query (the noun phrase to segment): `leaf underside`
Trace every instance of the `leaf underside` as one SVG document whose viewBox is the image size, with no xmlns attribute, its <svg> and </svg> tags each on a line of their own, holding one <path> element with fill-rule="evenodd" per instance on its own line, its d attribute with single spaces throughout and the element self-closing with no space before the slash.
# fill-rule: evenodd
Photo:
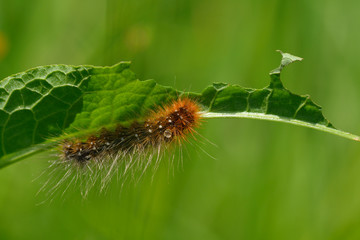
<svg viewBox="0 0 360 240">
<path fill-rule="evenodd" d="M 55 65 L 40 67 L 10 76 L 0 81 L 0 168 L 47 149 L 53 147 L 51 139 L 61 138 L 65 134 L 83 135 L 89 132 L 94 132 L 105 126 L 112 126 L 119 123 L 127 125 L 134 121 L 141 121 L 151 110 L 185 94 L 197 100 L 203 109 L 203 117 L 213 118 L 220 117 L 229 117 L 252 118 L 284 122 L 309 127 L 328 132 L 358 141 L 358 136 L 337 130 L 323 115 L 320 107 L 311 100 L 309 96 L 301 96 L 292 93 L 284 87 L 280 79 L 281 70 L 287 65 L 302 59 L 283 52 L 280 66 L 270 73 L 270 85 L 261 89 L 244 88 L 238 85 L 233 85 L 222 83 L 215 83 L 207 88 L 201 93 L 183 93 L 172 88 L 160 85 L 153 80 L 140 81 L 129 68 L 130 62 L 124 62 L 108 67 Z"/>
</svg>

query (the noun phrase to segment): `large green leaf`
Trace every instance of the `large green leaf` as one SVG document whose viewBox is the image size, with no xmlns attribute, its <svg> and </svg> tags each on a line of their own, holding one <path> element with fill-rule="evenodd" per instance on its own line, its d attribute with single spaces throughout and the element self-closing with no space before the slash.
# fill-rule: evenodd
<svg viewBox="0 0 360 240">
<path fill-rule="evenodd" d="M 54 142 L 46 139 L 62 137 L 63 133 L 77 135 L 84 134 L 98 130 L 102 127 L 110 127 L 117 123 L 128 124 L 136 120 L 140 121 L 150 109 L 176 98 L 182 93 L 170 87 L 161 86 L 153 80 L 139 81 L 129 69 L 130 64 L 125 61 L 111 67 L 78 66 L 54 65 L 35 68 L 6 78 L 0 82 L 0 167 L 5 166 L 11 163 L 52 147 Z M 269 86 L 262 89 L 254 89 L 222 83 L 215 83 L 204 90 L 201 94 L 193 93 L 185 93 L 197 99 L 203 108 L 203 116 L 208 118 L 227 117 L 253 118 L 285 122 L 309 127 L 339 135 L 354 140 L 359 140 L 358 136 L 337 130 L 332 125 L 323 115 L 320 107 L 311 100 L 309 96 L 301 96 L 292 93 L 284 87 L 280 79 L 280 74 L 284 66 L 302 59 L 282 52 L 283 57 L 280 66 L 270 73 L 271 80 Z"/>
</svg>

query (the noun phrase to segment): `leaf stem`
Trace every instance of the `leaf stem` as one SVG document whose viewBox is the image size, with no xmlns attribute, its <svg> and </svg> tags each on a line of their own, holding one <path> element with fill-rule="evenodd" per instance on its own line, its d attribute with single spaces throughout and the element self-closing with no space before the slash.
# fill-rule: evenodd
<svg viewBox="0 0 360 240">
<path fill-rule="evenodd" d="M 40 144 L 30 147 L 24 149 L 17 152 L 6 155 L 2 157 L 0 157 L 0 168 L 2 168 L 11 164 L 30 157 L 46 150 L 48 150 L 52 148 L 54 146 L 53 143 L 47 143 L 45 144 Z"/>
<path fill-rule="evenodd" d="M 275 115 L 259 113 L 244 112 L 232 113 L 222 113 L 206 112 L 202 112 L 201 115 L 204 118 L 239 118 L 256 119 L 287 123 L 300 126 L 306 127 L 325 132 L 345 138 L 356 141 L 360 141 L 360 136 L 359 136 L 346 132 L 319 124 L 315 124 L 302 121 L 298 120 L 281 117 Z"/>
</svg>

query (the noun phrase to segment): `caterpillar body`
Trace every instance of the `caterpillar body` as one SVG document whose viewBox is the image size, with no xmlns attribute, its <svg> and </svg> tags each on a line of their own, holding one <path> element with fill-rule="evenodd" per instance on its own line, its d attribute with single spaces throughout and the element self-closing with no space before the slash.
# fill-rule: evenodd
<svg viewBox="0 0 360 240">
<path fill-rule="evenodd" d="M 118 125 L 114 132 L 103 128 L 98 136 L 94 135 L 88 137 L 86 141 L 74 140 L 67 140 L 63 143 L 62 152 L 62 158 L 66 161 L 72 161 L 76 163 L 83 164 L 89 161 L 99 161 L 105 157 L 112 157 L 121 154 L 132 154 L 142 152 L 149 148 L 157 148 L 162 145 L 181 141 L 185 139 L 186 135 L 193 133 L 195 128 L 199 125 L 200 114 L 198 105 L 192 100 L 186 98 L 176 100 L 171 104 L 153 111 L 144 123 L 135 122 L 129 127 Z"/>
</svg>

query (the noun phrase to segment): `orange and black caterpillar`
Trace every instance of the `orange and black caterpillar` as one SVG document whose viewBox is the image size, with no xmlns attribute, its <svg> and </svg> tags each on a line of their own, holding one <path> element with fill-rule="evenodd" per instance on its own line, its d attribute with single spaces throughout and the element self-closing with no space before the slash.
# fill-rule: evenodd
<svg viewBox="0 0 360 240">
<path fill-rule="evenodd" d="M 124 156 L 141 153 L 150 148 L 157 149 L 164 144 L 175 142 L 179 143 L 184 140 L 187 135 L 194 133 L 194 128 L 198 127 L 200 118 L 200 109 L 198 105 L 195 101 L 188 98 L 180 98 L 167 105 L 161 107 L 151 112 L 143 123 L 135 122 L 129 127 L 118 125 L 113 132 L 103 128 L 98 135 L 92 135 L 85 141 L 81 141 L 77 139 L 73 140 L 66 140 L 62 145 L 62 159 L 66 161 L 70 161 L 82 164 L 92 161 L 101 161 L 106 157 L 116 157 L 120 155 Z"/>
</svg>

